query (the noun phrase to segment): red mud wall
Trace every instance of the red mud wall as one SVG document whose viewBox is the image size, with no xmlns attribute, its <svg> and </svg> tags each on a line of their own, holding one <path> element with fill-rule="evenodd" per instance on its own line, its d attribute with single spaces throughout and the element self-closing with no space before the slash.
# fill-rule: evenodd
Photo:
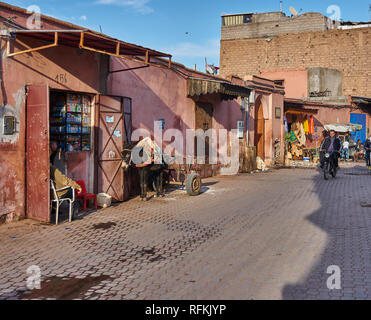
<svg viewBox="0 0 371 320">
<path fill-rule="evenodd" d="M 161 119 L 165 119 L 165 131 L 169 129 L 178 129 L 183 133 L 183 137 L 186 138 L 186 129 L 195 129 L 195 102 L 191 99 L 187 97 L 187 80 L 175 72 L 171 70 L 154 67 L 147 68 L 110 74 L 111 75 L 108 82 L 108 90 L 109 94 L 123 96 L 127 96 L 132 98 L 132 108 L 133 130 L 140 128 L 147 129 L 153 136 L 154 128 L 154 121 Z M 241 119 L 241 106 L 236 100 L 225 101 L 221 101 L 218 95 L 203 97 L 199 100 L 202 101 L 212 103 L 214 108 L 213 129 L 237 129 L 237 121 Z M 117 70 L 141 66 L 140 64 L 111 58 L 111 70 Z M 184 154 L 186 149 L 185 138 L 184 140 Z M 164 142 L 164 148 L 168 143 Z"/>
<path fill-rule="evenodd" d="M 25 127 L 26 123 L 25 112 L 26 98 L 25 89 L 26 85 L 39 84 L 48 84 L 50 88 L 72 91 L 86 92 L 95 94 L 103 90 L 101 83 L 102 72 L 101 67 L 103 59 L 101 55 L 92 52 L 61 46 L 8 58 L 6 56 L 6 42 L 4 38 L 1 42 L 0 67 L 1 65 L 0 111 L 0 222 L 14 220 L 25 216 Z M 6 114 L 16 116 L 17 125 L 15 134 L 7 137 L 3 133 L 3 118 Z M 36 41 L 31 41 L 26 38 L 18 37 L 11 47 L 12 52 L 29 47 L 34 47 L 41 44 Z M 12 16 L 18 16 L 15 20 L 18 24 L 24 24 L 28 16 L 18 12 L 13 12 L 6 10 L 0 6 L 0 15 L 5 17 Z M 42 24 L 45 29 L 66 29 L 66 26 L 49 23 L 43 20 Z M 81 177 L 86 178 L 85 170 Z"/>
</svg>

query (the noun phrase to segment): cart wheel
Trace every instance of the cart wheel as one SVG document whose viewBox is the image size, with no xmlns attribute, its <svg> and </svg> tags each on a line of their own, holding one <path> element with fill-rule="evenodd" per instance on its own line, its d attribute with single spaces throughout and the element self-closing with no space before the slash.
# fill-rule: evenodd
<svg viewBox="0 0 371 320">
<path fill-rule="evenodd" d="M 196 173 L 192 173 L 187 177 L 186 182 L 186 189 L 187 193 L 191 196 L 196 196 L 200 194 L 201 188 L 202 183 L 200 175 Z"/>
</svg>

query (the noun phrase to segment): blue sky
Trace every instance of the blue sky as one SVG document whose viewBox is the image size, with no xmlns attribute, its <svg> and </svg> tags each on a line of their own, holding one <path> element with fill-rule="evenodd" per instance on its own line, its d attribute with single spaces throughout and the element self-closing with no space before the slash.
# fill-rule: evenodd
<svg viewBox="0 0 371 320">
<path fill-rule="evenodd" d="M 219 66 L 219 47 L 221 20 L 221 14 L 251 12 L 279 11 L 280 5 L 280 0 L 194 0 L 56 0 L 16 0 L 7 2 L 14 5 L 26 8 L 31 5 L 36 5 L 40 7 L 42 13 L 92 29 L 99 31 L 101 26 L 103 33 L 121 40 L 133 43 L 172 54 L 175 61 L 182 63 L 189 67 L 197 66 L 198 70 L 204 71 L 204 61 L 206 56 L 209 62 Z M 306 12 L 310 11 L 321 12 L 329 17 L 332 13 L 326 13 L 329 6 L 336 5 L 340 8 L 342 20 L 363 21 L 368 21 L 370 0 L 311 0 L 283 0 L 283 11 L 289 16 L 289 7 L 292 6 L 298 11 Z"/>
</svg>

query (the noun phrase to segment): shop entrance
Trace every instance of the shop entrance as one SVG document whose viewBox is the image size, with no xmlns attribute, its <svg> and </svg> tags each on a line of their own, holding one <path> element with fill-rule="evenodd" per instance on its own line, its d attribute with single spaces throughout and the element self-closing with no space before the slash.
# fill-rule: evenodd
<svg viewBox="0 0 371 320">
<path fill-rule="evenodd" d="M 265 146 L 265 123 L 263 111 L 263 106 L 261 100 L 259 99 L 255 107 L 255 137 L 254 141 L 255 140 L 254 144 L 257 150 L 257 156 L 261 158 L 263 160 L 265 160 L 265 154 L 264 150 Z"/>
<path fill-rule="evenodd" d="M 26 207 L 27 217 L 33 219 L 50 223 L 50 161 L 49 146 L 51 141 L 56 142 L 62 154 L 60 161 L 54 161 L 58 169 L 74 180 L 84 180 L 87 188 L 88 192 L 104 192 L 109 194 L 117 200 L 122 201 L 128 198 L 128 190 L 129 181 L 124 181 L 123 173 L 121 167 L 121 151 L 124 144 L 130 142 L 131 132 L 131 99 L 122 97 L 112 97 L 81 93 L 52 90 L 46 85 L 32 85 L 27 87 L 26 116 Z"/>
<path fill-rule="evenodd" d="M 59 91 L 50 91 L 48 85 L 32 85 L 27 87 L 26 118 L 26 205 L 27 217 L 33 219 L 45 222 L 50 222 L 50 154 L 49 149 L 50 141 L 56 142 L 59 151 L 60 160 L 65 160 L 65 156 L 66 152 L 76 153 L 91 150 L 91 96 Z M 57 166 L 60 171 L 67 175 L 67 166 L 66 162 L 60 161 Z"/>
</svg>

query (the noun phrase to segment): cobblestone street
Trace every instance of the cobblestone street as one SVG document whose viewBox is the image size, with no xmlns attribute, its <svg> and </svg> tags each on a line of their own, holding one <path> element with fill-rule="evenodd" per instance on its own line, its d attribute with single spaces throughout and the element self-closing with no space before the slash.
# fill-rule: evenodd
<svg viewBox="0 0 371 320">
<path fill-rule="evenodd" d="M 371 177 L 363 164 L 343 166 L 335 180 L 325 181 L 316 169 L 288 169 L 274 170 L 264 174 L 243 175 L 236 177 L 219 177 L 205 180 L 202 194 L 197 197 L 188 197 L 183 190 L 173 190 L 163 199 L 153 199 L 145 204 L 136 199 L 107 209 L 100 210 L 70 224 L 64 223 L 58 226 L 30 224 L 26 221 L 0 227 L 0 299 L 64 299 L 311 299 L 371 299 L 371 208 L 360 206 L 364 202 L 371 202 Z M 37 264 L 41 270 L 42 290 L 26 291 L 27 267 Z M 340 266 L 342 273 L 342 289 L 329 291 L 326 284 L 328 277 L 327 268 L 332 265 Z"/>
</svg>

